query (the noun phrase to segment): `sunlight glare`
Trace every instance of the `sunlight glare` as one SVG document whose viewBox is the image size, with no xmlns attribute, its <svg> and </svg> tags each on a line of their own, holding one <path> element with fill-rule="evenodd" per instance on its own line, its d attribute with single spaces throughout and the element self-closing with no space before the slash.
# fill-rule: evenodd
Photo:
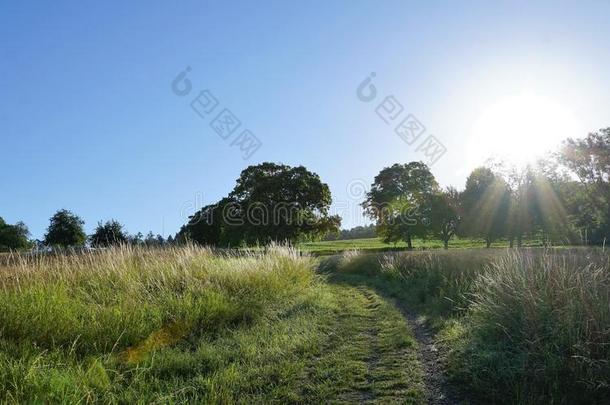
<svg viewBox="0 0 610 405">
<path fill-rule="evenodd" d="M 504 98 L 491 105 L 481 113 L 475 121 L 469 150 L 473 158 L 479 161 L 491 158 L 499 158 L 517 165 L 523 165 L 534 161 L 549 151 L 555 150 L 563 140 L 580 134 L 576 119 L 573 113 L 555 100 L 534 94 L 525 93 Z"/>
</svg>

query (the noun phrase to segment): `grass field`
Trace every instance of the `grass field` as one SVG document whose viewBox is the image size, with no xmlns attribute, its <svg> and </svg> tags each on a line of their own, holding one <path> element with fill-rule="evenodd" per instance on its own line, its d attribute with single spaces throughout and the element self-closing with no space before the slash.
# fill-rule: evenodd
<svg viewBox="0 0 610 405">
<path fill-rule="evenodd" d="M 315 272 L 316 262 L 289 249 L 274 249 L 263 255 L 228 256 L 215 254 L 208 250 L 190 247 L 155 251 L 123 248 L 85 256 L 22 258 L 8 267 L 0 267 L 0 402 L 126 403 L 183 402 L 233 403 L 355 401 L 376 398 L 392 401 L 421 402 L 423 397 L 421 373 L 415 357 L 416 343 L 405 321 L 395 307 L 368 288 L 329 283 Z"/>
<path fill-rule="evenodd" d="M 391 243 L 385 243 L 379 238 L 365 238 L 361 239 L 307 242 L 298 245 L 300 249 L 318 255 L 324 255 L 335 254 L 343 251 L 356 249 L 361 251 L 372 252 L 378 252 L 400 250 L 406 250 L 406 244 L 402 241 L 395 244 Z M 485 248 L 485 244 L 484 240 L 465 239 L 453 238 L 448 246 L 451 249 Z M 413 245 L 414 249 L 443 249 L 443 242 L 436 240 L 429 240 L 413 239 Z M 508 240 L 500 240 L 493 243 L 491 247 L 498 248 L 502 248 L 510 246 Z M 524 241 L 524 246 L 540 246 L 541 242 L 534 240 Z"/>
<path fill-rule="evenodd" d="M 374 253 L 350 252 L 322 258 L 310 257 L 292 249 L 274 247 L 262 252 L 225 253 L 191 246 L 156 250 L 125 247 L 90 254 L 66 256 L 18 256 L 0 265 L 0 403 L 397 403 L 443 403 L 439 394 L 460 386 L 459 400 L 504 403 L 600 403 L 610 395 L 610 261 L 608 253 L 592 249 L 523 249 L 515 253 L 502 249 L 467 249 Z M 421 319 L 427 328 L 432 344 L 422 340 Z M 451 381 L 437 378 L 445 368 Z"/>
<path fill-rule="evenodd" d="M 442 349 L 445 365 L 454 381 L 468 389 L 471 396 L 485 403 L 604 403 L 610 393 L 610 255 L 599 249 L 562 249 L 558 250 L 526 249 L 516 252 L 479 249 L 469 250 L 375 254 L 350 253 L 343 259 L 326 259 L 334 263 L 335 273 L 352 275 L 361 278 L 362 282 L 416 310 L 436 330 L 436 341 Z"/>
</svg>

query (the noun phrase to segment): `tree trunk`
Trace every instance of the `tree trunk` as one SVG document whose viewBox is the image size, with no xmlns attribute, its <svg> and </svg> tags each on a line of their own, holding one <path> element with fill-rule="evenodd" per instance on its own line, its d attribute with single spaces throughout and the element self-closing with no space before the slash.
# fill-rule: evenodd
<svg viewBox="0 0 610 405">
<path fill-rule="evenodd" d="M 410 234 L 409 234 L 407 235 L 406 236 L 407 248 L 408 250 L 412 250 L 413 249 L 412 244 L 412 239 Z"/>
<path fill-rule="evenodd" d="M 448 248 L 448 239 L 446 239 L 442 242 L 444 242 L 444 249 L 447 250 Z"/>
<path fill-rule="evenodd" d="M 509 247 L 512 248 L 514 247 L 514 237 L 511 237 L 509 240 Z"/>
<path fill-rule="evenodd" d="M 490 248 L 491 244 L 491 240 L 490 238 L 486 238 L 486 248 Z"/>
<path fill-rule="evenodd" d="M 517 237 L 517 247 L 520 248 L 522 247 L 522 236 L 520 233 Z"/>
</svg>

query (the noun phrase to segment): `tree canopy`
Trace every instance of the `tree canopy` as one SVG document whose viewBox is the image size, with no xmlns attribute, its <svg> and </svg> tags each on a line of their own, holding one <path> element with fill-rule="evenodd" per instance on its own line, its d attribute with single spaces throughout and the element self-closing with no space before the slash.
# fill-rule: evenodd
<svg viewBox="0 0 610 405">
<path fill-rule="evenodd" d="M 578 208 L 571 214 L 581 232 L 586 233 L 587 242 L 602 244 L 610 237 L 610 128 L 605 128 L 593 133 L 582 139 L 568 139 L 564 144 L 558 156 L 559 162 L 579 179 L 578 185 L 572 184 L 570 188 L 572 193 L 572 202 L 576 202 Z"/>
<path fill-rule="evenodd" d="M 433 236 L 443 241 L 444 247 L 447 250 L 449 241 L 456 233 L 461 219 L 461 208 L 460 193 L 454 188 L 450 187 L 445 190 L 432 194 L 429 200 L 430 204 L 430 231 Z"/>
<path fill-rule="evenodd" d="M 406 164 L 396 164 L 382 169 L 375 179 L 362 205 L 367 216 L 376 221 L 378 232 L 386 242 L 394 242 L 403 239 L 407 244 L 408 248 L 412 249 L 412 237 L 426 237 L 428 233 L 430 200 L 431 196 L 439 191 L 439 187 L 428 166 L 420 162 L 411 162 Z"/>
<path fill-rule="evenodd" d="M 128 235 L 123 229 L 122 224 L 115 220 L 110 220 L 105 223 L 99 222 L 93 234 L 89 238 L 91 245 L 95 247 L 105 247 L 123 244 L 128 242 Z"/>
<path fill-rule="evenodd" d="M 341 238 L 369 236 L 375 232 L 387 242 L 404 241 L 412 249 L 412 238 L 436 238 L 442 240 L 446 248 L 454 235 L 484 239 L 488 247 L 496 240 L 505 238 L 521 247 L 524 238 L 538 238 L 545 244 L 605 244 L 610 236 L 610 127 L 588 134 L 584 139 L 566 139 L 558 153 L 520 168 L 507 166 L 505 162 L 492 162 L 471 171 L 461 192 L 453 188 L 441 189 L 429 168 L 422 162 L 397 163 L 383 169 L 376 175 L 363 204 L 365 214 L 376 223 L 368 227 L 357 227 L 350 231 L 342 231 Z M 108 246 L 127 242 L 138 245 L 156 246 L 191 241 L 206 245 L 234 247 L 261 243 L 309 240 L 325 237 L 329 239 L 337 238 L 341 217 L 329 213 L 332 200 L 329 187 L 314 173 L 301 166 L 292 167 L 287 165 L 266 162 L 248 167 L 242 171 L 232 191 L 218 202 L 204 207 L 194 214 L 175 236 L 167 239 L 151 232 L 145 237 L 140 233 L 129 236 L 118 221 L 100 222 L 89 239 L 92 246 Z M 87 239 L 83 229 L 84 221 L 69 211 L 61 209 L 52 216 L 44 240 L 45 245 L 62 247 L 83 246 Z M 28 228 L 21 222 L 10 226 L 0 217 L 0 250 L 24 249 L 30 246 Z"/>
<path fill-rule="evenodd" d="M 26 225 L 22 222 L 18 222 L 14 225 L 7 224 L 1 216 L 0 218 L 0 251 L 5 250 L 18 250 L 27 248 L 30 244 L 28 239 L 29 231 Z"/>
<path fill-rule="evenodd" d="M 86 235 L 83 228 L 84 222 L 81 218 L 69 211 L 62 208 L 51 217 L 49 226 L 45 238 L 45 245 L 50 246 L 63 247 L 61 248 L 83 246 L 86 241 Z"/>
<path fill-rule="evenodd" d="M 242 171 L 232 192 L 216 204 L 206 206 L 196 213 L 181 230 L 179 238 L 189 239 L 202 244 L 230 246 L 259 243 L 264 244 L 274 241 L 281 242 L 285 241 L 294 242 L 303 239 L 321 237 L 327 233 L 337 229 L 340 224 L 340 217 L 329 215 L 330 205 L 332 201 L 329 186 L 321 181 L 318 175 L 309 171 L 303 166 L 294 167 L 267 162 L 249 167 Z"/>
<path fill-rule="evenodd" d="M 467 179 L 465 188 L 461 197 L 464 214 L 464 220 L 460 230 L 462 235 L 483 238 L 489 248 L 493 241 L 504 234 L 509 205 L 509 189 L 507 183 L 490 169 L 485 166 L 474 169 Z"/>
</svg>

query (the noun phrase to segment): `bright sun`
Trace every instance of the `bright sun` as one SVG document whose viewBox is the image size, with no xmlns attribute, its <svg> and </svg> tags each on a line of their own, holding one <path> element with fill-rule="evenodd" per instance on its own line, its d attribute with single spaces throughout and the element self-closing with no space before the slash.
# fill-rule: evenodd
<svg viewBox="0 0 610 405">
<path fill-rule="evenodd" d="M 556 149 L 565 138 L 579 136 L 577 122 L 572 112 L 554 100 L 541 96 L 525 93 L 504 98 L 491 105 L 480 114 L 474 124 L 472 142 L 470 150 L 476 160 L 498 157 L 517 165 L 522 165 L 534 161 L 548 151 Z"/>
</svg>

